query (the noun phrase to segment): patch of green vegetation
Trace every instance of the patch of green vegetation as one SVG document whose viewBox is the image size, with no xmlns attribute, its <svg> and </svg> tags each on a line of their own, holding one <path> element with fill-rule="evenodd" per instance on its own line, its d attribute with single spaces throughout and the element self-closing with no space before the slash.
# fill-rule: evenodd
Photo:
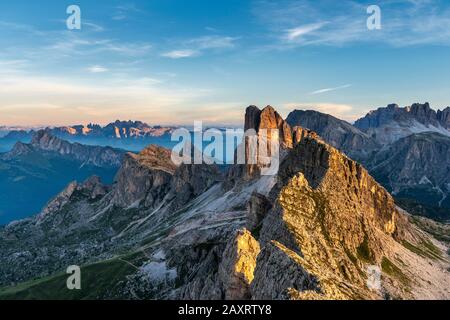
<svg viewBox="0 0 450 320">
<path fill-rule="evenodd" d="M 261 222 L 252 232 L 252 236 L 257 240 L 259 240 L 260 234 L 262 227 L 263 224 Z"/>
<path fill-rule="evenodd" d="M 326 241 L 331 242 L 331 239 L 328 230 L 326 226 L 325 219 L 327 214 L 330 214 L 331 210 L 328 210 L 329 206 L 327 201 L 325 197 L 319 194 L 320 193 L 311 192 L 309 195 L 314 201 L 316 205 L 317 211 L 317 218 L 319 221 L 321 228 L 323 234 Z"/>
<path fill-rule="evenodd" d="M 428 240 L 424 240 L 422 243 L 425 248 L 426 248 L 432 253 L 440 258 L 442 257 L 442 253 L 441 250 L 430 241 Z"/>
<path fill-rule="evenodd" d="M 381 264 L 382 271 L 392 277 L 398 280 L 403 284 L 409 286 L 411 282 L 409 278 L 402 272 L 400 268 L 399 268 L 387 258 L 383 257 Z"/>
<path fill-rule="evenodd" d="M 443 260 L 442 255 L 442 253 L 439 248 L 438 248 L 428 240 L 423 240 L 418 246 L 414 245 L 409 242 L 403 239 L 402 243 L 404 247 L 422 257 L 427 258 L 434 260 Z"/>
<path fill-rule="evenodd" d="M 373 255 L 369 247 L 369 240 L 367 235 L 365 235 L 363 242 L 358 246 L 357 250 L 357 254 L 358 258 L 362 260 L 367 263 L 373 263 L 374 261 Z"/>
<path fill-rule="evenodd" d="M 351 261 L 356 267 L 357 263 L 357 258 L 343 245 L 344 246 L 344 250 L 346 254 Z"/>
<path fill-rule="evenodd" d="M 81 267 L 81 290 L 68 290 L 66 284 L 67 278 L 70 276 L 64 273 L 36 280 L 25 282 L 13 287 L 0 288 L 0 300 L 84 300 L 105 299 L 117 297 L 120 287 L 120 283 L 125 280 L 127 276 L 133 273 L 137 269 L 133 266 L 142 259 L 142 255 L 138 253 L 134 253 L 127 256 L 120 257 Z"/>
</svg>

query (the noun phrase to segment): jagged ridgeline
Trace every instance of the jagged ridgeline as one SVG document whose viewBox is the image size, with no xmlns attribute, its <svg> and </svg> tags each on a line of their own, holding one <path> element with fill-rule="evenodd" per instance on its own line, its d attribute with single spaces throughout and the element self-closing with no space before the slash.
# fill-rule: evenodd
<svg viewBox="0 0 450 320">
<path fill-rule="evenodd" d="M 362 166 L 322 140 L 316 133 L 301 127 L 291 127 L 271 106 L 261 110 L 253 106 L 246 110 L 245 129 L 279 129 L 280 163 L 278 175 L 262 176 L 258 165 L 234 165 L 224 175 L 216 166 L 203 164 L 175 166 L 170 159 L 170 151 L 160 147 L 151 146 L 138 154 L 129 153 L 125 156 L 114 186 L 105 186 L 96 178 L 81 184 L 70 185 L 35 218 L 11 224 L 0 231 L 0 298 L 25 298 L 94 299 L 117 298 L 140 299 L 394 299 L 450 298 L 450 282 L 446 246 L 421 229 L 433 230 L 436 236 L 446 227 L 435 224 L 431 227 L 427 220 L 414 220 L 396 206 L 390 194 L 375 181 Z M 82 265 L 82 290 L 67 291 L 65 268 L 73 264 Z M 380 270 L 379 281 L 372 279 L 372 270 Z"/>
</svg>

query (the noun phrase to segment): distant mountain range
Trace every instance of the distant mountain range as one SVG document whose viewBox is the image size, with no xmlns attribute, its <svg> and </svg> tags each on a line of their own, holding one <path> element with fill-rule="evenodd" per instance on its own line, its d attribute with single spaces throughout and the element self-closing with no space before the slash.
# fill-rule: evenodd
<svg viewBox="0 0 450 320">
<path fill-rule="evenodd" d="M 78 182 L 71 182 L 33 217 L 12 223 L 0 229 L 0 299 L 227 299 L 231 300 L 312 299 L 450 299 L 448 248 L 450 239 L 447 226 L 426 219 L 412 217 L 396 206 L 391 194 L 375 180 L 364 167 L 324 141 L 317 133 L 299 126 L 292 126 L 271 106 L 262 109 L 252 106 L 246 109 L 245 129 L 253 129 L 259 133 L 264 129 L 279 129 L 280 163 L 278 175 L 265 176 L 261 174 L 264 164 L 232 165 L 224 172 L 206 163 L 174 165 L 171 160 L 171 151 L 159 146 L 149 146 L 139 153 L 126 153 L 113 185 L 103 184 L 97 176 Z M 79 152 L 85 162 L 94 163 L 99 159 L 91 149 L 74 152 L 80 147 L 65 143 L 43 131 L 33 141 L 34 148 L 80 158 Z M 83 286 L 81 290 L 67 290 L 65 286 L 67 278 L 66 267 L 74 264 L 81 266 Z M 422 148 L 422 139 L 441 139 L 442 135 L 428 132 L 424 138 L 413 138 L 413 142 L 397 140 L 408 149 Z M 355 141 L 354 145 L 363 148 L 359 140 L 368 138 L 341 122 L 339 127 L 359 136 L 355 139 L 335 138 L 335 143 Z M 382 281 L 369 286 L 368 281 L 376 268 Z M 403 182 L 401 170 L 388 166 L 389 178 L 399 174 L 399 182 Z M 257 145 L 263 146 L 274 137 L 256 136 Z M 27 147 L 19 144 L 17 154 L 28 154 Z M 389 153 L 385 157 L 395 156 L 394 163 L 406 153 L 400 149 L 400 155 Z M 425 173 L 435 165 L 434 159 Z M 117 158 L 107 157 L 113 164 Z M 251 152 L 246 145 L 245 155 Z M 432 149 L 425 154 L 436 154 Z"/>
<path fill-rule="evenodd" d="M 141 150 L 151 143 L 154 143 L 170 147 L 170 134 L 176 127 L 149 126 L 148 124 L 138 121 L 120 121 L 118 120 L 103 127 L 97 124 L 66 126 L 60 127 L 46 128 L 50 133 L 55 136 L 66 140 L 70 142 L 77 142 L 90 145 L 110 146 L 124 149 L 137 151 Z M 0 131 L 4 133 L 0 137 L 0 152 L 8 151 L 17 141 L 25 142 L 29 142 L 36 131 L 33 129 L 29 130 L 10 128 L 3 127 Z"/>
<path fill-rule="evenodd" d="M 400 108 L 398 105 L 394 104 L 389 105 L 385 108 L 380 108 L 371 112 L 364 117 L 356 121 L 354 126 L 358 128 L 372 137 L 381 144 L 392 143 L 402 138 L 415 133 L 428 132 L 436 132 L 450 137 L 450 106 L 443 110 L 436 111 L 430 108 L 429 103 L 421 104 L 416 103 L 409 107 Z"/>
<path fill-rule="evenodd" d="M 27 217 L 40 211 L 47 201 L 73 180 L 83 180 L 93 175 L 98 175 L 105 182 L 112 183 L 115 175 L 121 164 L 125 151 L 114 149 L 110 147 L 90 146 L 67 142 L 52 135 L 51 130 L 42 130 L 34 133 L 29 144 L 17 141 L 12 150 L 6 153 L 0 154 L 0 225 L 14 220 Z"/>
</svg>

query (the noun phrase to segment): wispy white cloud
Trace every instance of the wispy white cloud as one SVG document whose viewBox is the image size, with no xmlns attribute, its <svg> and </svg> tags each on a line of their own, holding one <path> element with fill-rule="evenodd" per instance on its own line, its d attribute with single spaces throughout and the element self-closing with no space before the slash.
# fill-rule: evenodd
<svg viewBox="0 0 450 320">
<path fill-rule="evenodd" d="M 141 13 L 145 13 L 144 11 L 139 8 L 134 4 L 123 4 L 125 5 L 120 5 L 115 7 L 114 9 L 114 13 L 111 18 L 116 21 L 120 21 L 128 19 L 132 14 Z"/>
<path fill-rule="evenodd" d="M 38 36 L 45 36 L 46 32 L 41 31 L 34 26 L 26 24 L 19 23 L 7 21 L 0 21 L 0 28 L 4 30 L 9 30 L 26 33 L 26 34 Z"/>
<path fill-rule="evenodd" d="M 200 53 L 198 51 L 186 49 L 187 50 L 175 50 L 167 52 L 162 54 L 163 57 L 165 57 L 173 59 L 178 59 L 191 57 L 196 56 Z"/>
<path fill-rule="evenodd" d="M 152 49 L 152 45 L 144 42 L 120 42 L 112 39 L 108 39 L 89 36 L 84 36 L 72 33 L 64 33 L 55 37 L 52 44 L 45 47 L 43 49 L 46 55 L 60 55 L 65 56 L 69 55 L 74 56 L 74 55 L 81 56 L 97 55 L 103 53 L 110 53 L 125 56 L 136 57 L 148 54 Z"/>
<path fill-rule="evenodd" d="M 232 48 L 235 46 L 235 42 L 238 38 L 226 36 L 204 36 L 202 37 L 196 38 L 186 41 L 186 45 L 191 45 L 199 50 L 213 49 Z"/>
<path fill-rule="evenodd" d="M 285 36 L 288 41 L 293 41 L 303 36 L 311 33 L 323 27 L 326 23 L 323 22 L 301 26 L 294 28 L 286 30 L 286 36 Z"/>
<path fill-rule="evenodd" d="M 330 92 L 343 89 L 348 88 L 352 86 L 351 84 L 348 84 L 344 85 L 336 87 L 325 88 L 314 91 L 309 94 L 313 95 L 317 95 L 318 94 Z"/>
<path fill-rule="evenodd" d="M 92 30 L 96 32 L 100 32 L 105 31 L 105 28 L 102 26 L 98 24 L 91 22 L 82 20 L 82 27 L 87 27 Z"/>
<path fill-rule="evenodd" d="M 206 51 L 211 50 L 220 50 L 233 48 L 235 47 L 235 43 L 238 38 L 226 36 L 205 36 L 181 41 L 181 49 L 177 49 L 167 52 L 163 53 L 162 56 L 174 59 L 193 57 L 201 55 Z"/>
<path fill-rule="evenodd" d="M 96 66 L 92 66 L 88 68 L 88 71 L 91 73 L 103 73 L 109 71 L 109 69 L 105 67 L 98 65 L 94 65 Z"/>
</svg>

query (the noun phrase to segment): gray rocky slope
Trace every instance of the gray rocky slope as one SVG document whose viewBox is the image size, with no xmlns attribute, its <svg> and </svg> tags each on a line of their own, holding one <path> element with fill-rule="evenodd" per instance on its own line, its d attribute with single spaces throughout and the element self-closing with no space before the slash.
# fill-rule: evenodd
<svg viewBox="0 0 450 320">
<path fill-rule="evenodd" d="M 410 106 L 402 108 L 395 104 L 391 104 L 384 108 L 380 108 L 369 113 L 364 117 L 356 121 L 354 126 L 371 136 L 377 141 L 382 144 L 391 143 L 399 139 L 410 135 L 414 133 L 429 132 L 436 132 L 450 137 L 450 128 L 449 123 L 450 111 L 450 107 L 437 111 L 433 110 L 428 103 L 421 104 L 416 103 Z"/>
<path fill-rule="evenodd" d="M 360 160 L 366 159 L 375 151 L 381 148 L 381 145 L 369 135 L 347 122 L 336 118 L 330 115 L 322 113 L 316 111 L 294 110 L 288 116 L 286 120 L 293 127 L 298 126 L 309 129 L 319 134 L 326 142 L 344 152 L 353 159 Z"/>
<path fill-rule="evenodd" d="M 286 120 L 292 126 L 301 126 L 317 132 L 325 141 L 346 154 L 351 158 L 363 164 L 376 179 L 396 197 L 401 205 L 415 213 L 446 221 L 450 220 L 449 186 L 448 182 L 450 179 L 448 147 L 450 140 L 449 121 L 450 107 L 435 112 L 428 103 L 422 104 L 416 103 L 409 107 L 401 108 L 395 104 L 372 111 L 353 125 L 329 115 L 314 111 L 296 110 L 290 113 Z"/>
<path fill-rule="evenodd" d="M 277 176 L 260 175 L 260 166 L 235 166 L 224 177 L 215 166 L 203 164 L 174 166 L 170 160 L 169 151 L 153 145 L 139 154 L 127 154 L 114 186 L 104 186 L 95 177 L 81 184 L 72 183 L 36 217 L 9 225 L 0 231 L 0 288 L 0 298 L 98 298 L 161 299 L 317 299 L 450 298 L 450 280 L 445 246 L 410 222 L 407 214 L 396 207 L 392 198 L 367 172 L 363 167 L 323 141 L 314 133 L 299 127 L 291 128 L 271 106 L 261 110 L 250 106 L 246 116 L 246 127 L 255 129 L 280 128 L 281 163 Z M 84 265 L 85 289 L 77 294 L 64 289 L 65 278 L 57 275 L 71 264 Z M 367 286 L 368 266 L 378 266 L 382 272 L 381 287 L 373 289 Z M 22 282 L 50 275 L 39 282 Z M 23 283 L 19 288 L 7 287 L 15 283 Z"/>
</svg>

